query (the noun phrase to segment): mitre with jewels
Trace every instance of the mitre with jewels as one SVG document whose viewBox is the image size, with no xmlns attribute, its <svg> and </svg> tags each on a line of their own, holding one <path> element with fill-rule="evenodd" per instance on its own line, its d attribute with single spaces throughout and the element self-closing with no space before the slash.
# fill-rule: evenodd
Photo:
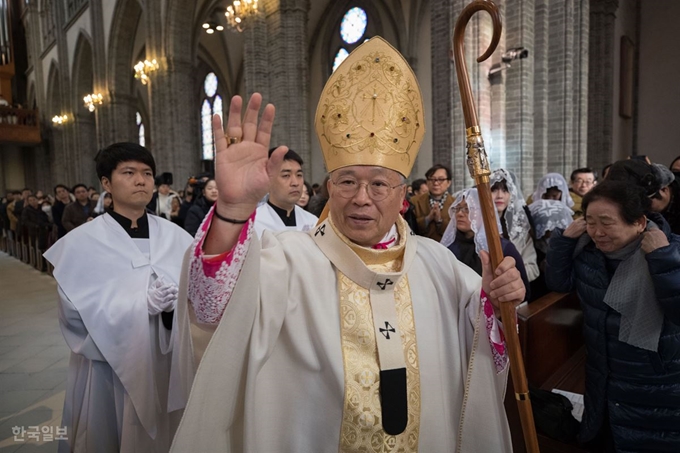
<svg viewBox="0 0 680 453">
<path fill-rule="evenodd" d="M 374 37 L 353 51 L 334 72 L 326 83 L 316 110 L 315 126 L 324 157 L 327 171 L 331 172 L 340 168 L 356 165 L 380 166 L 394 170 L 407 177 L 410 173 L 421 145 L 425 131 L 422 95 L 415 75 L 403 56 L 381 37 Z"/>
</svg>

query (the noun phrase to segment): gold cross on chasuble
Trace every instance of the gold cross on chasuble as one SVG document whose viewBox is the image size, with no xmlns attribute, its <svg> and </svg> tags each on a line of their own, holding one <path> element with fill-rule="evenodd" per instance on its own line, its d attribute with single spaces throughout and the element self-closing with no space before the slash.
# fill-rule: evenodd
<svg viewBox="0 0 680 453">
<path fill-rule="evenodd" d="M 323 235 L 318 234 L 315 239 L 317 244 L 327 242 L 320 248 L 329 250 L 327 240 L 329 235 L 334 237 L 332 250 L 342 248 L 345 252 L 330 258 L 337 267 L 344 372 L 345 392 L 339 451 L 344 452 L 354 451 L 379 452 L 404 451 L 415 452 L 418 448 L 420 409 L 420 381 L 415 326 L 408 279 L 402 271 L 408 234 L 404 225 L 398 223 L 400 240 L 398 244 L 388 250 L 373 250 L 357 246 L 336 231 L 329 218 L 324 224 L 329 223 Z M 396 385 L 405 384 L 405 424 L 398 429 L 398 434 L 389 434 L 384 428 L 385 416 L 390 417 L 402 409 L 401 400 L 402 392 L 385 386 Z M 407 382 L 385 375 L 385 364 L 396 362 L 391 358 L 381 359 L 393 352 L 384 352 L 379 346 L 380 341 L 397 347 L 402 360 L 400 369 L 386 371 L 402 372 Z M 367 288 L 376 285 L 378 293 L 385 292 L 390 294 L 390 304 L 395 315 L 385 322 L 380 309 L 371 306 L 384 301 L 376 301 L 376 294 Z M 367 275 L 375 277 L 372 285 L 364 279 Z M 343 255 L 351 255 L 350 260 L 342 259 Z M 360 276 L 356 271 L 359 266 L 363 271 Z M 387 420 L 388 426 L 398 422 Z M 375 317 L 381 317 L 381 322 L 375 322 Z"/>
</svg>

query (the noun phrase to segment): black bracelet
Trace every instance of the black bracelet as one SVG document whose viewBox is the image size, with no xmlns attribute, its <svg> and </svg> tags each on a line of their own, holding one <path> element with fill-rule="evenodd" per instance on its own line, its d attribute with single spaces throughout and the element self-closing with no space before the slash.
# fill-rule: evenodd
<svg viewBox="0 0 680 453">
<path fill-rule="evenodd" d="M 248 219 L 244 220 L 239 220 L 227 218 L 222 216 L 218 213 L 216 207 L 213 212 L 214 212 L 214 216 L 218 218 L 218 219 L 228 223 L 237 224 L 244 224 L 248 222 Z"/>
</svg>

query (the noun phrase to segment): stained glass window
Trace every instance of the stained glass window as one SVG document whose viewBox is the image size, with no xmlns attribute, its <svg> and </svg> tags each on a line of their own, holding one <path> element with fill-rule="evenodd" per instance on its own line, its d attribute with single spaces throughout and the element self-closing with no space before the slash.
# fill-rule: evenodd
<svg viewBox="0 0 680 453">
<path fill-rule="evenodd" d="M 333 73 L 341 63 L 349 56 L 349 52 L 345 49 L 341 48 L 337 53 L 334 60 L 332 71 L 333 69 Z"/>
<path fill-rule="evenodd" d="M 215 74 L 211 72 L 206 77 L 204 83 L 204 89 L 205 93 L 208 97 L 212 97 L 216 94 L 218 82 L 217 78 Z"/>
<path fill-rule="evenodd" d="M 145 146 L 145 128 L 141 114 L 138 112 L 136 112 L 136 124 L 138 128 L 138 141 L 141 146 Z"/>
<path fill-rule="evenodd" d="M 367 28 L 367 13 L 361 8 L 357 7 L 353 7 L 345 13 L 340 26 L 340 33 L 344 42 L 348 44 L 353 44 L 360 40 Z"/>
<path fill-rule="evenodd" d="M 202 160 L 213 160 L 215 151 L 213 134 L 212 129 L 212 117 L 216 114 L 223 117 L 223 102 L 221 96 L 217 95 L 218 81 L 217 76 L 211 72 L 206 77 L 203 84 L 204 92 L 204 99 L 201 108 L 201 130 Z"/>
<path fill-rule="evenodd" d="M 363 9 L 359 7 L 352 7 L 344 13 L 337 29 L 333 32 L 333 36 L 329 44 L 331 72 L 334 72 L 347 57 L 359 46 L 368 40 L 375 32 L 373 24 L 369 24 L 368 17 L 368 13 Z"/>
</svg>

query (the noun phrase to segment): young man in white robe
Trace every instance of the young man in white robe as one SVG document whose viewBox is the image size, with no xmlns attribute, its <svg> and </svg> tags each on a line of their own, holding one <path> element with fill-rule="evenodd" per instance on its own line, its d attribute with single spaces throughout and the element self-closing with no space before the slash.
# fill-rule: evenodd
<svg viewBox="0 0 680 453">
<path fill-rule="evenodd" d="M 423 105 L 415 76 L 403 57 L 385 41 L 376 36 L 358 48 L 333 73 L 322 94 L 316 116 L 316 128 L 329 173 L 329 216 L 311 232 L 264 233 L 260 241 L 253 231 L 255 205 L 267 190 L 270 175 L 277 174 L 286 148 L 278 149 L 266 159 L 275 108 L 268 104 L 257 126 L 261 95 L 253 94 L 241 123 L 241 98 L 232 98 L 225 137 L 219 117 L 215 117 L 216 169 L 219 197 L 192 245 L 187 303 L 182 303 L 185 287 L 181 285 L 177 316 L 179 342 L 174 351 L 182 370 L 178 390 L 191 393 L 171 451 L 281 452 L 286 453 L 419 451 L 426 452 L 511 452 L 512 446 L 503 404 L 508 368 L 503 339 L 496 316 L 499 304 L 523 299 L 525 290 L 512 258 L 505 258 L 494 273 L 484 252 L 482 279 L 440 244 L 412 233 L 399 214 L 406 193 L 405 178 L 410 172 L 424 134 Z"/>
<path fill-rule="evenodd" d="M 268 200 L 257 208 L 256 213 L 255 229 L 260 239 L 265 229 L 274 232 L 289 230 L 310 231 L 316 224 L 319 218 L 296 205 L 302 194 L 304 183 L 304 177 L 302 169 L 303 160 L 294 150 L 288 150 L 285 155 L 279 172 L 270 179 L 269 194 Z M 273 153 L 274 149 L 270 149 L 269 156 Z"/>
<path fill-rule="evenodd" d="M 113 209 L 74 230 L 56 243 L 44 255 L 54 266 L 54 276 L 58 284 L 60 324 L 66 343 L 72 349 L 62 423 L 67 429 L 68 441 L 60 441 L 59 452 L 167 452 L 182 413 L 168 414 L 168 392 L 172 339 L 173 312 L 176 302 L 182 258 L 193 237 L 168 220 L 147 214 L 145 208 L 153 193 L 155 163 L 150 151 L 134 143 L 117 143 L 99 152 L 96 159 L 96 170 L 103 187 L 113 198 Z"/>
</svg>

